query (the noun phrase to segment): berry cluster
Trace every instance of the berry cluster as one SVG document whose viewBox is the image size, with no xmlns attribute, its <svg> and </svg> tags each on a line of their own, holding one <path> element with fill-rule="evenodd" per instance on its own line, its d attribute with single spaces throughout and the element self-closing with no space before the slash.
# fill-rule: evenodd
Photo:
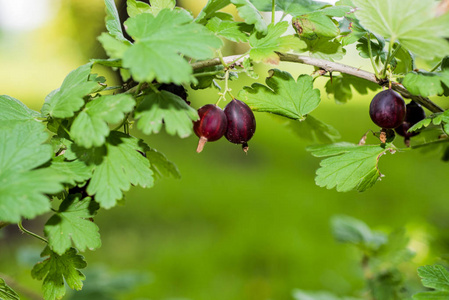
<svg viewBox="0 0 449 300">
<path fill-rule="evenodd" d="M 374 123 L 384 129 L 394 129 L 397 134 L 404 137 L 404 141 L 406 145 L 409 145 L 410 137 L 417 135 L 419 132 L 408 132 L 408 129 L 426 117 L 424 110 L 419 104 L 413 101 L 406 105 L 402 97 L 396 92 L 390 89 L 388 89 L 377 94 L 371 101 L 369 112 L 371 118 Z"/>
<path fill-rule="evenodd" d="M 224 135 L 229 142 L 237 144 L 242 144 L 243 151 L 247 152 L 249 148 L 247 142 L 251 139 L 255 132 L 256 127 L 256 123 L 254 115 L 251 109 L 243 102 L 234 98 L 223 110 L 216 105 L 210 104 L 205 105 L 198 109 L 198 112 L 200 119 L 193 123 L 194 130 L 197 136 L 200 138 L 197 149 L 198 153 L 202 151 L 206 142 L 216 141 Z"/>
</svg>

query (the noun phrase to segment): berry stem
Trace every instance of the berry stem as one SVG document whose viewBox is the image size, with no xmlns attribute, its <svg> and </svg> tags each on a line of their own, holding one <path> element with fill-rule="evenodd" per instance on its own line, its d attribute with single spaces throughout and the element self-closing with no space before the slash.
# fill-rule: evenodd
<svg viewBox="0 0 449 300">
<path fill-rule="evenodd" d="M 197 148 L 196 152 L 198 153 L 202 152 L 203 149 L 207 141 L 207 138 L 204 137 L 200 137 Z"/>
<path fill-rule="evenodd" d="M 275 9 L 276 1 L 274 0 L 272 0 L 272 10 L 271 23 L 274 24 L 275 22 Z"/>
<path fill-rule="evenodd" d="M 221 100 L 225 100 L 226 96 L 226 94 L 230 94 L 229 95 L 232 99 L 236 99 L 235 98 L 231 93 L 231 90 L 228 85 L 229 77 L 229 69 L 227 69 L 225 73 L 225 87 L 223 92 L 218 94 L 220 95 L 220 96 L 216 103 L 217 107 Z"/>
<path fill-rule="evenodd" d="M 18 225 L 19 229 L 24 233 L 25 233 L 42 241 L 48 244 L 48 241 L 44 238 L 24 228 L 22 224 L 22 221 L 19 221 L 17 225 Z"/>
</svg>

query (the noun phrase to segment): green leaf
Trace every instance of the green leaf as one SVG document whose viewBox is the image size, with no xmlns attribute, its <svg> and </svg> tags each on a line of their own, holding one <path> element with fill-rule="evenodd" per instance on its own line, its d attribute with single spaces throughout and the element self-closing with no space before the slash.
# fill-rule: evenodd
<svg viewBox="0 0 449 300">
<path fill-rule="evenodd" d="M 288 128 L 292 130 L 296 134 L 300 137 L 312 141 L 317 141 L 321 143 L 330 143 L 334 142 L 341 137 L 338 131 L 333 127 L 317 119 L 311 115 L 308 115 L 306 119 L 300 122 L 293 120 L 289 120 L 287 124 Z"/>
<path fill-rule="evenodd" d="M 205 24 L 207 21 L 209 19 L 219 10 L 229 5 L 230 4 L 230 0 L 209 0 L 205 6 L 203 8 L 199 14 L 196 19 L 196 23 L 197 22 L 201 24 Z"/>
<path fill-rule="evenodd" d="M 393 71 L 396 74 L 406 74 L 414 69 L 414 58 L 409 51 L 402 47 L 401 47 L 396 51 L 396 47 L 397 45 L 396 43 L 394 49 L 396 52 L 394 59 L 395 62 L 396 60 L 396 66 Z"/>
<path fill-rule="evenodd" d="M 102 45 L 105 50 L 105 51 L 110 58 L 118 59 L 122 58 L 124 54 L 131 44 L 128 42 L 118 40 L 107 33 L 103 33 L 97 38 Z"/>
<path fill-rule="evenodd" d="M 339 6 L 329 6 L 322 9 L 318 11 L 325 15 L 332 17 L 344 17 L 350 13 L 353 7 L 345 5 L 341 5 Z"/>
<path fill-rule="evenodd" d="M 137 128 L 141 130 L 144 134 L 158 133 L 164 124 L 167 132 L 171 135 L 177 134 L 182 138 L 189 136 L 193 131 L 192 121 L 196 121 L 198 117 L 197 111 L 189 106 L 185 101 L 178 96 L 166 91 L 162 91 L 159 93 L 152 93 L 145 96 L 143 100 L 137 108 L 135 112 L 135 117 L 137 120 Z"/>
<path fill-rule="evenodd" d="M 360 94 L 366 95 L 370 90 L 375 91 L 380 88 L 378 84 L 365 80 L 361 78 L 350 75 L 344 74 L 339 75 L 341 76 L 334 76 L 326 83 L 325 87 L 327 94 L 333 94 L 334 98 L 337 103 L 345 103 L 352 98 L 353 94 L 352 89 L 353 88 Z"/>
<path fill-rule="evenodd" d="M 104 96 L 95 99 L 88 103 L 82 111 L 78 114 L 73 123 L 70 130 L 74 142 L 83 147 L 88 148 L 101 146 L 105 143 L 105 139 L 109 134 L 110 130 L 108 124 L 115 124 L 124 119 L 125 115 L 133 110 L 135 102 L 132 96 L 124 94 Z"/>
<path fill-rule="evenodd" d="M 190 14 L 183 10 L 172 10 L 164 9 L 155 17 L 150 14 L 141 14 L 127 20 L 125 23 L 128 33 L 137 41 L 126 50 L 123 56 L 123 66 L 129 69 L 133 77 L 137 81 L 144 81 L 151 82 L 155 79 L 159 82 L 180 84 L 192 81 L 192 69 L 187 60 L 181 57 L 179 54 L 195 59 L 206 59 L 211 58 L 215 55 L 213 49 L 218 48 L 222 45 L 222 41 L 203 26 L 192 22 L 193 20 Z"/>
<path fill-rule="evenodd" d="M 0 95 L 0 124 L 5 124 L 11 121 L 22 121 L 35 120 L 40 117 L 42 117 L 40 113 L 30 109 L 20 101 L 16 99 L 6 95 Z"/>
<path fill-rule="evenodd" d="M 373 58 L 381 58 L 383 62 L 384 61 L 385 61 L 387 55 L 387 51 L 385 50 L 384 49 L 384 45 L 376 40 L 371 39 L 370 41 Z M 368 43 L 368 39 L 365 37 L 363 37 L 358 40 L 358 45 L 357 43 L 356 48 L 359 52 L 359 55 L 364 58 L 370 58 L 369 51 Z"/>
<path fill-rule="evenodd" d="M 261 61 L 263 60 L 270 63 L 275 64 L 279 64 L 279 56 L 273 51 L 285 52 L 294 49 L 298 49 L 302 48 L 306 46 L 304 42 L 292 35 L 286 36 L 280 36 L 287 31 L 288 27 L 288 22 L 279 22 L 277 23 L 268 25 L 268 32 L 266 36 L 262 37 L 261 38 L 257 32 L 250 36 L 249 41 L 251 48 L 250 53 L 250 57 L 255 61 Z"/>
<path fill-rule="evenodd" d="M 87 193 L 92 196 L 95 196 L 95 200 L 104 208 L 108 209 L 116 205 L 117 201 L 123 198 L 123 191 L 128 191 L 131 185 L 139 185 L 143 187 L 151 187 L 153 184 L 153 173 L 150 168 L 150 162 L 140 154 L 146 152 L 148 146 L 140 140 L 117 131 L 112 131 L 108 137 L 104 146 L 90 149 L 76 148 L 74 150 L 80 158 L 84 160 L 86 164 L 92 166 L 93 170 L 92 178 L 87 187 Z"/>
<path fill-rule="evenodd" d="M 319 1 L 307 0 L 300 1 L 284 0 L 276 0 L 276 4 L 282 11 L 295 17 L 301 15 L 309 13 L 315 11 L 320 8 L 327 4 Z"/>
<path fill-rule="evenodd" d="M 429 265 L 423 266 L 418 268 L 418 275 L 420 276 L 422 283 L 425 287 L 431 288 L 442 291 L 449 291 L 449 273 L 443 266 L 439 265 Z"/>
<path fill-rule="evenodd" d="M 176 1 L 174 0 L 153 0 L 149 2 L 151 2 L 151 6 L 148 4 L 144 2 L 135 0 L 127 0 L 127 10 L 129 17 L 133 17 L 140 14 L 145 13 L 150 13 L 154 15 L 155 16 L 163 9 L 167 8 L 169 9 L 173 9 L 176 5 Z"/>
<path fill-rule="evenodd" d="M 356 19 L 351 18 L 347 18 L 347 21 L 349 21 L 349 24 L 347 29 L 349 29 L 349 33 L 345 35 L 341 38 L 342 46 L 346 46 L 352 44 L 356 42 L 362 37 L 366 35 L 366 30 L 360 25 L 358 20 Z M 342 30 L 342 28 L 339 29 Z"/>
<path fill-rule="evenodd" d="M 124 37 L 119 16 L 114 0 L 105 0 L 106 10 L 106 18 L 105 16 L 106 27 L 108 31 L 112 36 L 121 41 L 126 41 L 128 40 Z"/>
<path fill-rule="evenodd" d="M 380 179 L 382 175 L 378 169 L 378 161 L 380 157 L 388 151 L 393 152 L 395 148 L 389 147 L 383 147 L 376 145 L 359 146 L 354 144 L 346 143 L 338 143 L 334 144 L 308 147 L 307 150 L 311 152 L 313 156 L 320 157 L 329 157 L 322 160 L 320 164 L 321 167 L 317 170 L 315 181 L 318 186 L 325 187 L 329 189 L 336 187 L 337 191 L 342 192 L 346 192 L 355 189 L 360 192 L 364 191 L 376 183 Z"/>
<path fill-rule="evenodd" d="M 300 37 L 306 39 L 314 39 L 319 36 L 323 37 L 330 38 L 336 37 L 339 33 L 338 23 L 328 16 L 320 11 L 315 12 L 297 17 L 292 20 L 295 29 Z"/>
<path fill-rule="evenodd" d="M 61 182 L 63 179 L 55 172 L 47 168 L 33 170 L 42 165 L 50 160 L 53 154 L 52 147 L 48 144 L 44 144 L 48 138 L 45 128 L 42 124 L 35 122 L 28 122 L 24 123 L 18 123 L 13 127 L 0 127 L 0 182 L 7 183 L 0 185 L 0 221 L 15 223 L 19 222 L 22 217 L 31 218 L 50 210 L 50 203 L 48 197 L 44 194 L 51 194 L 60 192 L 63 188 Z"/>
<path fill-rule="evenodd" d="M 436 291 L 438 292 L 433 291 L 431 292 L 421 292 L 413 295 L 413 299 L 416 300 L 445 300 L 449 299 L 449 292 L 443 291 Z"/>
<path fill-rule="evenodd" d="M 54 170 L 57 175 L 58 173 L 61 178 L 61 181 L 69 184 L 73 186 L 78 184 L 83 183 L 89 179 L 92 175 L 92 171 L 91 167 L 78 160 L 74 161 L 53 161 L 49 168 L 49 169 Z M 70 156 L 65 156 L 68 159 L 73 157 Z"/>
<path fill-rule="evenodd" d="M 101 241 L 98 226 L 88 218 L 94 217 L 95 213 L 99 208 L 98 204 L 89 197 L 82 199 L 79 193 L 74 195 L 69 195 L 61 204 L 58 210 L 46 223 L 44 229 L 45 234 L 48 238 L 50 247 L 57 255 L 63 255 L 71 247 L 73 242 L 74 247 L 81 251 L 98 249 L 101 245 Z"/>
<path fill-rule="evenodd" d="M 449 71 L 439 72 L 441 73 L 419 72 L 413 72 L 415 71 L 407 73 L 402 83 L 413 95 L 420 95 L 426 97 L 436 95 L 442 95 L 444 92 L 444 85 L 449 88 Z"/>
<path fill-rule="evenodd" d="M 358 8 L 355 14 L 363 27 L 372 32 L 394 41 L 398 40 L 401 45 L 415 54 L 424 58 L 431 59 L 435 57 L 443 57 L 449 53 L 449 42 L 444 39 L 444 37 L 449 37 L 449 33 L 447 29 L 446 31 L 448 14 L 442 16 L 438 18 L 434 18 L 437 4 L 434 0 L 405 0 L 401 1 L 393 0 L 374 0 L 370 1 L 360 0 L 353 1 Z"/>
<path fill-rule="evenodd" d="M 57 254 L 46 247 L 41 254 L 41 257 L 50 256 L 43 261 L 36 264 L 31 271 L 32 277 L 39 280 L 43 280 L 43 285 L 44 299 L 51 300 L 61 299 L 66 293 L 64 282 L 64 280 L 71 289 L 81 290 L 83 285 L 83 280 L 85 280 L 85 276 L 78 270 L 85 268 L 87 264 L 82 256 L 77 254 L 77 250 L 71 247 L 67 252 L 62 255 Z"/>
<path fill-rule="evenodd" d="M 20 298 L 16 292 L 8 286 L 2 278 L 0 278 L 0 299 L 5 300 L 19 300 Z"/>
<path fill-rule="evenodd" d="M 247 24 L 251 24 L 254 25 L 256 30 L 264 34 L 266 34 L 267 30 L 267 26 L 261 15 L 255 6 L 248 0 L 231 0 L 231 3 L 235 5 L 237 8 L 239 16 L 243 18 Z"/>
<path fill-rule="evenodd" d="M 306 45 L 307 43 L 307 48 L 302 49 L 302 51 L 309 51 L 311 56 L 322 59 L 333 61 L 337 60 L 341 60 L 346 52 L 346 51 L 338 41 L 322 37 L 311 40 L 305 39 Z"/>
<path fill-rule="evenodd" d="M 248 25 L 246 23 L 230 21 L 223 21 L 217 17 L 213 17 L 207 23 L 206 27 L 217 35 L 227 39 L 231 41 L 238 42 L 247 42 L 249 38 L 247 32 L 249 32 L 251 28 L 248 28 Z"/>
<path fill-rule="evenodd" d="M 295 17 L 295 16 L 302 15 L 307 13 L 312 12 L 326 5 L 327 3 L 310 0 L 293 1 L 291 0 L 276 0 L 275 2 L 276 6 L 275 7 L 276 11 L 282 11 L 286 14 L 289 14 Z M 260 11 L 271 12 L 272 8 L 272 0 L 250 0 L 253 5 Z"/>
<path fill-rule="evenodd" d="M 60 118 L 65 118 L 72 117 L 76 111 L 77 111 L 84 105 L 84 101 L 83 97 L 95 91 L 99 86 L 96 81 L 88 81 L 93 62 L 90 62 L 70 72 L 64 80 L 60 88 L 52 92 L 46 97 L 45 102 L 42 108 L 42 114 L 49 116 Z"/>
<path fill-rule="evenodd" d="M 127 12 L 129 17 L 133 17 L 140 14 L 145 13 L 152 13 L 152 9 L 150 5 L 147 3 L 141 1 L 133 0 L 127 0 Z"/>
<path fill-rule="evenodd" d="M 113 68 L 121 68 L 122 66 L 121 60 L 119 59 L 91 59 L 90 62 L 94 63 L 92 64 L 97 64 Z M 111 87 L 108 87 L 103 90 L 105 91 L 111 89 Z M 112 88 L 114 88 L 113 86 Z"/>
<path fill-rule="evenodd" d="M 181 175 L 176 165 L 172 162 L 168 160 L 164 154 L 160 152 L 155 149 L 151 149 L 146 152 L 146 155 L 151 165 L 151 170 L 153 171 L 153 175 L 155 179 L 159 179 L 163 177 L 169 177 L 177 179 L 181 179 Z"/>
<path fill-rule="evenodd" d="M 245 100 L 252 110 L 262 112 L 268 112 L 280 115 L 295 120 L 302 120 L 320 104 L 320 91 L 317 89 L 313 89 L 313 80 L 311 76 L 307 75 L 300 75 L 296 82 L 288 72 L 281 71 L 277 69 L 270 70 L 271 76 L 266 79 L 267 86 L 258 83 L 254 83 L 251 87 L 246 87 L 239 93 L 239 97 Z"/>
<path fill-rule="evenodd" d="M 373 250 L 377 250 L 380 246 L 386 242 L 386 237 L 382 234 L 378 232 L 373 232 L 365 223 L 360 220 L 347 216 L 342 215 L 338 215 L 331 218 L 331 226 L 333 235 L 335 239 L 339 242 L 352 244 Z"/>
</svg>

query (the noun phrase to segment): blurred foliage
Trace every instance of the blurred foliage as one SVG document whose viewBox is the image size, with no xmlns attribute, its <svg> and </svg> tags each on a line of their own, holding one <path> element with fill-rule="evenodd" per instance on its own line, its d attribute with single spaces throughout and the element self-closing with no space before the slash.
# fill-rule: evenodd
<svg viewBox="0 0 449 300">
<path fill-rule="evenodd" d="M 175 298 L 229 300 L 292 299 L 292 290 L 296 288 L 307 290 L 326 290 L 335 295 L 354 295 L 364 287 L 359 261 L 362 257 L 359 250 L 334 243 L 329 226 L 329 219 L 336 214 L 351 215 L 384 232 L 405 226 L 410 237 L 409 248 L 416 253 L 413 261 L 400 269 L 410 281 L 419 284 L 416 268 L 421 265 L 439 262 L 449 257 L 449 224 L 447 200 L 447 167 L 434 152 L 406 151 L 383 157 L 380 167 L 387 176 L 372 189 L 363 193 L 350 192 L 343 194 L 315 186 L 314 178 L 319 161 L 304 150 L 308 142 L 299 138 L 284 124 L 267 114 L 257 113 L 257 133 L 251 141 L 251 151 L 245 156 L 239 147 L 220 141 L 209 144 L 200 156 L 195 152 L 197 139 L 193 137 L 181 140 L 161 134 L 144 138 L 149 144 L 167 155 L 168 159 L 176 163 L 182 175 L 182 180 L 164 179 L 154 188 L 147 190 L 136 188 L 127 193 L 125 205 L 103 213 L 96 217 L 96 222 L 101 229 L 103 244 L 99 250 L 83 254 L 92 264 L 87 267 L 84 293 L 100 298 L 97 293 L 100 287 L 109 299 L 164 299 Z M 36 31 L 17 34 L 3 32 L 0 38 L 0 91 L 21 100 L 32 108 L 40 107 L 48 93 L 60 84 L 67 73 L 92 57 L 102 58 L 101 47 L 95 38 L 104 28 L 104 7 L 102 1 L 64 0 L 52 20 Z M 377 130 L 368 117 L 368 104 L 374 93 L 363 95 L 351 87 L 352 100 L 344 105 L 336 105 L 323 88 L 328 78 L 318 78 L 315 83 L 321 90 L 322 102 L 313 116 L 340 131 L 342 139 L 356 143 L 370 129 Z M 38 256 L 33 258 L 18 250 L 24 245 L 42 247 L 41 243 L 20 235 L 13 225 L 0 231 L 0 273 L 9 274 L 23 289 L 16 289 L 23 299 L 33 299 L 31 291 L 39 291 L 40 283 L 31 279 L 29 269 L 23 263 L 37 262 Z M 189 90 L 189 100 L 194 108 L 217 101 L 217 90 Z M 294 77 L 314 72 L 312 67 L 281 63 L 277 68 L 289 71 Z M 254 79 L 242 76 L 231 84 L 235 93 L 253 83 Z M 346 63 L 359 67 L 361 62 L 354 48 L 347 51 L 354 54 Z M 26 225 L 37 232 L 43 228 L 44 217 Z M 268 68 L 256 65 L 255 70 L 260 76 L 257 82 L 264 82 Z M 106 76 L 111 86 L 116 76 L 96 66 L 98 73 Z M 204 1 L 185 1 L 180 3 L 201 7 Z M 131 269 L 130 275 L 123 275 L 120 287 L 117 283 L 117 275 Z M 147 279 L 141 274 L 152 274 L 153 280 L 149 285 Z M 107 265 L 105 269 L 96 269 L 93 263 Z M 230 42 L 227 55 L 236 49 Z M 86 299 L 74 293 L 70 299 Z M 351 239 L 357 239 L 362 233 L 354 232 Z M 392 274 L 387 280 L 393 281 L 397 278 Z M 439 98 L 433 98 L 438 103 L 445 103 Z M 368 144 L 376 139 L 368 136 Z M 124 293 L 116 294 L 121 286 Z"/>
</svg>

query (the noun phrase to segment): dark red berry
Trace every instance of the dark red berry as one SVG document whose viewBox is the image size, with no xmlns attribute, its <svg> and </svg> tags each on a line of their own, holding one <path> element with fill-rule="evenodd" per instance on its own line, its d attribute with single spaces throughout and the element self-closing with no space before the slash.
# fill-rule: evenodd
<svg viewBox="0 0 449 300">
<path fill-rule="evenodd" d="M 199 119 L 193 123 L 193 127 L 196 134 L 200 139 L 198 144 L 197 151 L 199 153 L 202 151 L 205 144 L 207 142 L 215 141 L 219 139 L 224 135 L 226 130 L 227 120 L 225 114 L 221 108 L 215 105 L 211 104 L 207 104 L 198 109 Z"/>
<path fill-rule="evenodd" d="M 420 133 L 418 132 L 407 132 L 409 128 L 410 128 L 417 123 L 422 120 L 426 117 L 424 110 L 419 104 L 413 101 L 410 102 L 410 103 L 406 105 L 406 115 L 404 120 L 401 125 L 398 126 L 395 130 L 397 134 L 406 138 L 409 138 L 413 136 L 415 136 Z"/>
<path fill-rule="evenodd" d="M 165 90 L 178 96 L 184 100 L 188 105 L 190 105 L 190 101 L 187 100 L 187 95 L 188 97 L 186 90 L 182 85 L 178 85 L 171 83 L 169 84 L 161 84 L 158 89 L 161 90 Z"/>
<path fill-rule="evenodd" d="M 372 120 L 375 124 L 383 128 L 388 129 L 393 129 L 399 126 L 403 121 L 405 117 L 406 112 L 406 108 L 405 103 L 401 96 L 396 92 L 390 89 L 381 92 L 376 95 L 371 102 L 370 107 L 369 113 Z"/>
<path fill-rule="evenodd" d="M 254 115 L 252 111 L 247 104 L 237 99 L 233 99 L 230 103 L 228 103 L 224 110 L 224 112 L 227 118 L 227 127 L 225 135 L 226 139 L 231 142 L 237 144 L 242 144 L 243 151 L 247 152 L 248 148 L 247 142 L 251 139 L 255 132 L 256 128 L 256 121 Z"/>
</svg>

